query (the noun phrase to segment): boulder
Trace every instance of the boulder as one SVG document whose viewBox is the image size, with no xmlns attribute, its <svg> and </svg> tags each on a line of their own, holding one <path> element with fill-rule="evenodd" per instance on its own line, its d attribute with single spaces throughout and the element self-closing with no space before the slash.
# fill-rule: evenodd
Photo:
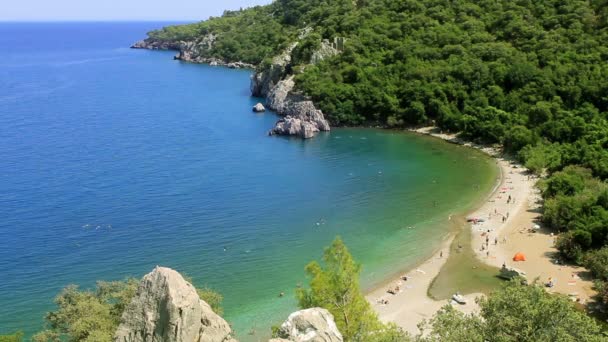
<svg viewBox="0 0 608 342">
<path fill-rule="evenodd" d="M 343 338 L 341 334 L 338 330 L 333 317 L 327 310 L 320 308 L 312 308 L 292 313 L 288 318 L 281 326 L 278 333 L 279 338 L 273 341 L 310 342 L 342 342 Z"/>
<path fill-rule="evenodd" d="M 274 128 L 270 132 L 271 135 L 275 134 L 280 135 L 295 135 L 300 136 L 306 139 L 313 137 L 318 131 L 329 131 L 330 127 L 329 123 L 324 117 L 323 113 L 315 107 L 314 103 L 300 94 L 294 92 L 295 83 L 292 76 L 284 80 L 279 81 L 268 94 L 267 99 L 267 104 L 270 109 L 274 110 L 280 115 L 285 116 L 276 123 Z"/>
<path fill-rule="evenodd" d="M 257 113 L 265 112 L 266 110 L 263 104 L 262 103 L 258 103 L 253 107 L 253 111 Z"/>
<path fill-rule="evenodd" d="M 114 337 L 114 342 L 234 342 L 231 329 L 227 322 L 215 313 L 207 303 L 200 299 L 194 287 L 189 283 L 177 272 L 171 269 L 157 266 L 153 271 L 145 276 L 140 283 L 135 296 L 122 314 L 121 321 Z"/>
</svg>

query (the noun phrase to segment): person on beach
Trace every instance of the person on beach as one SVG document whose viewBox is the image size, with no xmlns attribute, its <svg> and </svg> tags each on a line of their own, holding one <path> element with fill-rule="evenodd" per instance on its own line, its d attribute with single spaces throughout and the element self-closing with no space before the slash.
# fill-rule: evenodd
<svg viewBox="0 0 608 342">
<path fill-rule="evenodd" d="M 497 245 L 498 244 L 498 240 L 495 236 L 494 244 Z"/>
<path fill-rule="evenodd" d="M 444 257 L 443 256 L 443 251 L 440 251 L 440 258 Z"/>
</svg>

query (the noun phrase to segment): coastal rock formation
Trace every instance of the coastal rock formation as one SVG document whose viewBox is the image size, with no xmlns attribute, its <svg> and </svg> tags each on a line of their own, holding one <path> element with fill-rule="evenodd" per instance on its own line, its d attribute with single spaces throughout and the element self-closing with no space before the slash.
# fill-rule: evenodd
<svg viewBox="0 0 608 342">
<path fill-rule="evenodd" d="M 257 113 L 265 112 L 266 109 L 262 103 L 258 103 L 253 107 L 253 111 Z"/>
<path fill-rule="evenodd" d="M 271 90 L 276 86 L 278 82 L 286 76 L 288 72 L 288 68 L 291 63 L 291 53 L 299 43 L 295 42 L 280 54 L 274 57 L 270 65 L 266 70 L 257 72 L 252 76 L 251 83 L 251 90 L 252 96 L 259 97 L 267 97 Z"/>
<path fill-rule="evenodd" d="M 278 333 L 280 339 L 271 340 L 271 342 L 287 341 L 296 342 L 342 342 L 343 338 L 341 334 L 338 330 L 333 317 L 327 310 L 320 308 L 312 308 L 291 313 L 288 318 L 281 326 Z"/>
<path fill-rule="evenodd" d="M 145 276 L 140 283 L 136 295 L 123 313 L 120 324 L 114 336 L 114 342 L 230 342 L 236 342 L 232 337 L 232 332 L 228 323 L 212 311 L 211 307 L 198 296 L 196 289 L 177 272 L 171 269 L 157 266 L 153 271 Z"/>
<path fill-rule="evenodd" d="M 147 39 L 139 41 L 132 45 L 131 48 L 136 49 L 164 50 L 179 50 L 182 42 L 167 41 L 157 40 L 151 38 L 147 38 Z"/>
<path fill-rule="evenodd" d="M 342 38 L 336 38 L 333 43 L 328 40 L 324 39 L 321 43 L 320 48 L 312 53 L 311 57 L 310 64 L 318 64 L 324 60 L 339 54 L 341 50 L 339 50 L 341 46 L 343 49 L 344 39 Z"/>
<path fill-rule="evenodd" d="M 150 38 L 137 42 L 131 46 L 131 48 L 140 49 L 163 50 L 175 50 L 179 52 L 173 59 L 194 63 L 203 64 L 208 64 L 212 66 L 224 66 L 233 69 L 255 69 L 254 65 L 238 61 L 226 61 L 212 57 L 207 57 L 214 45 L 217 38 L 217 34 L 209 33 L 194 41 L 168 41 Z"/>
<path fill-rule="evenodd" d="M 294 91 L 295 84 L 292 75 L 288 78 L 280 81 L 268 92 L 267 104 L 270 109 L 274 110 L 280 115 L 286 116 L 280 119 L 270 131 L 269 135 L 295 135 L 306 139 L 314 137 L 315 133 L 322 131 L 330 131 L 330 126 L 322 112 L 315 107 L 314 103 Z"/>
</svg>

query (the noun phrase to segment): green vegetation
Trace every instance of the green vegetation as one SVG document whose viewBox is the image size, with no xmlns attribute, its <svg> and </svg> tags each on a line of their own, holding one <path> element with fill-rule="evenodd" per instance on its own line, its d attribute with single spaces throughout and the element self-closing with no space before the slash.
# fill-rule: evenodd
<svg viewBox="0 0 608 342">
<path fill-rule="evenodd" d="M 33 342 L 57 342 L 64 341 L 75 342 L 79 341 L 94 342 L 104 342 L 111 341 L 114 333 L 119 324 L 122 313 L 136 291 L 138 282 L 134 279 L 129 279 L 125 281 L 105 282 L 98 282 L 95 290 L 80 290 L 76 285 L 71 285 L 63 289 L 61 293 L 55 299 L 58 309 L 46 315 L 47 328 L 33 337 Z"/>
<path fill-rule="evenodd" d="M 295 40 L 297 31 L 293 28 L 282 25 L 271 6 L 259 6 L 251 9 L 238 11 L 226 11 L 221 18 L 211 18 L 206 21 L 188 25 L 171 26 L 148 33 L 149 37 L 161 41 L 191 41 L 211 33 L 217 36 L 215 43 L 210 51 L 203 51 L 201 57 L 210 58 L 217 58 L 228 61 L 240 61 L 255 64 L 260 64 L 264 58 L 274 56 L 287 47 L 288 43 Z"/>
<path fill-rule="evenodd" d="M 149 33 L 151 38 L 171 41 L 194 40 L 210 33 L 217 35 L 215 45 L 202 56 L 257 63 L 264 69 L 268 60 L 298 38 L 298 32 L 306 27 L 312 31 L 294 52 L 292 70 L 301 70 L 296 79 L 297 87 L 313 98 L 334 125 L 380 124 L 393 127 L 434 123 L 445 130 L 459 132 L 466 138 L 487 143 L 503 143 L 507 150 L 519 156 L 535 172 L 557 172 L 569 165 L 581 165 L 591 170 L 595 177 L 608 178 L 608 60 L 608 7 L 605 0 L 549 0 L 545 1 L 473 0 L 440 1 L 435 0 L 278 0 L 269 5 L 231 12 L 196 24 L 169 27 Z M 294 68 L 299 64 L 308 64 L 310 54 L 319 44 L 321 39 L 332 39 L 338 37 L 347 38 L 343 53 L 313 66 Z"/>
<path fill-rule="evenodd" d="M 16 332 L 16 333 L 9 335 L 0 335 L 0 342 L 21 342 L 23 338 L 23 333 L 21 332 Z"/>
<path fill-rule="evenodd" d="M 564 259 L 593 268 L 602 297 L 608 297 L 606 280 L 596 268 L 602 252 L 593 252 L 608 246 L 608 56 L 608 2 L 604 0 L 452 0 L 276 0 L 272 4 L 226 14 L 202 23 L 169 28 L 151 33 L 151 37 L 166 39 L 187 39 L 211 32 L 217 33 L 218 44 L 209 53 L 221 58 L 259 63 L 262 70 L 268 66 L 267 61 L 291 42 L 298 40 L 298 33 L 306 27 L 310 32 L 293 52 L 291 70 L 296 72 L 296 87 L 312 98 L 334 125 L 381 125 L 391 127 L 435 124 L 445 131 L 458 132 L 465 138 L 478 142 L 503 144 L 506 151 L 516 156 L 533 172 L 548 176 L 543 185 L 544 204 L 543 221 L 561 234 L 557 244 Z M 322 38 L 331 40 L 342 36 L 346 42 L 342 53 L 317 64 L 305 66 Z"/>
<path fill-rule="evenodd" d="M 135 294 L 139 283 L 136 279 L 131 278 L 124 281 L 116 281 L 110 282 L 98 281 L 94 290 L 81 290 L 75 285 L 68 285 L 55 299 L 57 310 L 46 314 L 46 329 L 38 333 L 31 340 L 35 342 L 107 342 L 111 340 L 119 324 L 123 312 Z M 221 315 L 222 311 L 221 303 L 223 298 L 219 293 L 207 288 L 197 289 L 198 296 L 207 302 L 215 312 Z M 7 337 L 0 336 L 0 342 L 19 341 L 23 334 L 18 333 Z"/>
<path fill-rule="evenodd" d="M 522 285 L 516 281 L 512 281 L 488 297 L 479 300 L 480 309 L 480 315 L 465 315 L 449 306 L 444 307 L 434 318 L 427 322 L 423 322 L 419 327 L 431 333 L 426 337 L 420 339 L 420 341 L 433 341 L 452 342 L 469 341 L 473 342 L 494 341 L 506 342 L 513 341 L 604 341 L 605 338 L 594 319 L 577 310 L 572 302 L 564 296 L 548 294 L 541 286 L 534 285 L 530 286 Z"/>
<path fill-rule="evenodd" d="M 198 296 L 209 305 L 216 314 L 221 315 L 223 314 L 223 308 L 221 305 L 223 300 L 223 296 L 219 293 L 207 287 L 201 289 L 197 289 Z"/>
<path fill-rule="evenodd" d="M 299 288 L 296 292 L 300 307 L 304 309 L 314 307 L 321 307 L 327 309 L 334 317 L 337 326 L 346 341 L 403 341 L 408 337 L 394 325 L 385 325 L 380 322 L 376 314 L 361 292 L 359 285 L 359 278 L 361 266 L 354 261 L 348 250 L 340 238 L 336 238 L 332 244 L 325 250 L 323 258 L 324 266 L 314 261 L 306 266 L 306 271 L 311 278 L 310 289 Z"/>
</svg>

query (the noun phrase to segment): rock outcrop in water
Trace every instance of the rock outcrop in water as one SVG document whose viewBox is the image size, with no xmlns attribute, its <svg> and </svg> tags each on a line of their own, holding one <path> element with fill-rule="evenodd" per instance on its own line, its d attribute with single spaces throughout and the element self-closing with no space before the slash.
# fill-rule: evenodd
<svg viewBox="0 0 608 342">
<path fill-rule="evenodd" d="M 157 266 L 153 271 L 145 276 L 140 283 L 136 294 L 123 313 L 120 324 L 114 337 L 114 342 L 234 342 L 231 329 L 227 322 L 215 313 L 207 303 L 200 299 L 194 287 L 189 283 L 177 272 L 171 269 Z"/>
<path fill-rule="evenodd" d="M 292 313 L 288 318 L 281 326 L 278 333 L 280 337 L 269 342 L 282 342 L 286 341 L 295 342 L 342 342 L 343 338 L 341 334 L 338 330 L 333 317 L 327 310 L 320 308 L 312 308 Z"/>
<path fill-rule="evenodd" d="M 323 113 L 317 109 L 312 101 L 295 89 L 295 85 L 292 67 L 292 52 L 298 46 L 298 42 L 294 42 L 281 53 L 273 58 L 269 66 L 257 71 L 251 78 L 251 96 L 267 98 L 267 107 L 282 117 L 269 132 L 269 135 L 292 135 L 304 138 L 312 138 L 317 132 L 330 130 L 330 126 Z M 246 63 L 220 60 L 212 57 L 208 57 L 217 39 L 217 35 L 209 33 L 193 41 L 185 41 L 171 42 L 149 38 L 134 44 L 132 48 L 149 49 L 172 50 L 178 51 L 175 59 L 196 63 L 204 63 L 214 66 L 223 66 L 236 69 L 249 68 L 255 70 L 255 66 Z M 314 64 L 340 53 L 345 41 L 341 38 L 333 41 L 323 40 L 319 49 L 312 54 L 310 64 Z M 301 40 L 305 38 L 312 32 L 312 28 L 304 28 L 297 39 Z"/>
</svg>

